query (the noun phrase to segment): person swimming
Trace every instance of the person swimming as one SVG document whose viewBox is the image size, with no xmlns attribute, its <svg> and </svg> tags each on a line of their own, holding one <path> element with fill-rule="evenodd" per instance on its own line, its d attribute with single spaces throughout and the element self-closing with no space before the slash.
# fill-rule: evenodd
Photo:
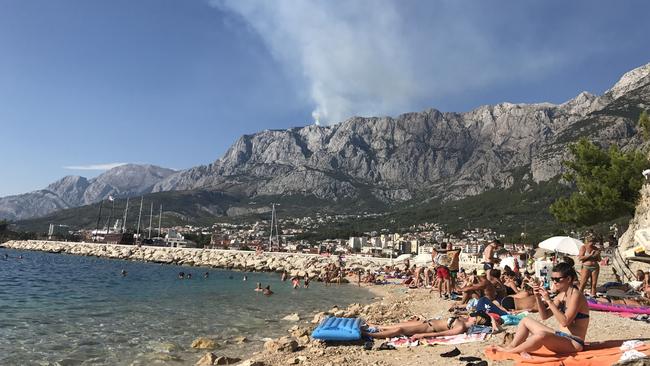
<svg viewBox="0 0 650 366">
<path fill-rule="evenodd" d="M 242 280 L 245 281 L 247 281 L 247 275 L 244 275 Z"/>
<path fill-rule="evenodd" d="M 261 283 L 259 282 L 257 282 L 256 287 L 254 290 L 255 291 L 260 292 L 264 290 L 262 287 Z"/>
<path fill-rule="evenodd" d="M 207 279 L 209 278 L 209 273 L 207 270 L 204 274 L 204 278 Z"/>
<path fill-rule="evenodd" d="M 179 272 L 178 277 L 180 279 L 184 279 L 185 277 L 185 273 L 183 272 Z"/>
<path fill-rule="evenodd" d="M 127 275 L 127 271 L 123 269 L 121 271 L 121 275 L 124 277 L 128 276 Z"/>
<path fill-rule="evenodd" d="M 273 294 L 274 292 L 270 290 L 270 285 L 268 285 L 262 290 L 263 294 L 269 296 Z"/>
</svg>

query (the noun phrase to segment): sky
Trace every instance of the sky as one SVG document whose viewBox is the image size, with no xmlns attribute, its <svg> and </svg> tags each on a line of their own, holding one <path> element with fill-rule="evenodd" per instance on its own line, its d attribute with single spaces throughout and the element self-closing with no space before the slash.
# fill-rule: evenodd
<svg viewBox="0 0 650 366">
<path fill-rule="evenodd" d="M 0 0 L 0 155 L 4 164 L 0 178 L 0 197 L 40 189 L 68 174 L 92 177 L 121 163 L 147 163 L 174 169 L 184 169 L 218 160 L 239 136 L 267 129 L 284 129 L 312 124 L 333 125 L 353 116 L 392 116 L 431 108 L 453 112 L 468 111 L 485 104 L 546 102 L 561 103 L 584 91 L 602 95 L 625 72 L 650 62 L 649 31 L 644 15 L 650 11 L 650 1 L 487 1 L 289 0 L 260 1 L 236 0 Z"/>
</svg>

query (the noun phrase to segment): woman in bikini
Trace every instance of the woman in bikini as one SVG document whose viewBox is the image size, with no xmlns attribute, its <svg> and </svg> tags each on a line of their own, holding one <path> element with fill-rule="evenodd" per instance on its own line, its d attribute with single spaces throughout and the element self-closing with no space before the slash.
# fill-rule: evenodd
<svg viewBox="0 0 650 366">
<path fill-rule="evenodd" d="M 584 245 L 580 248 L 578 258 L 581 262 L 580 283 L 579 290 L 583 292 L 589 279 L 591 279 L 591 296 L 596 297 L 596 290 L 600 267 L 599 268 L 600 254 L 600 250 L 595 247 L 595 240 L 593 237 L 589 237 Z"/>
<path fill-rule="evenodd" d="M 589 323 L 589 310 L 586 298 L 573 284 L 577 277 L 575 270 L 568 263 L 559 263 L 552 270 L 552 281 L 558 294 L 553 301 L 546 290 L 542 287 L 536 286 L 534 292 L 541 319 L 545 320 L 553 316 L 561 326 L 561 330 L 557 331 L 543 324 L 528 317 L 521 320 L 511 343 L 506 347 L 494 347 L 498 351 L 515 353 L 532 352 L 543 346 L 550 350 L 559 354 L 574 353 L 583 350 L 586 335 Z"/>
<path fill-rule="evenodd" d="M 472 325 L 491 325 L 491 320 L 490 316 L 484 313 L 472 313 L 470 317 L 450 317 L 446 319 L 437 320 L 433 319 L 427 320 L 420 320 L 418 319 L 391 325 L 381 326 L 375 326 L 379 331 L 374 333 L 362 332 L 363 335 L 373 338 L 389 338 L 399 336 L 409 336 L 414 339 L 419 339 L 427 337 L 447 336 L 465 333 Z"/>
</svg>

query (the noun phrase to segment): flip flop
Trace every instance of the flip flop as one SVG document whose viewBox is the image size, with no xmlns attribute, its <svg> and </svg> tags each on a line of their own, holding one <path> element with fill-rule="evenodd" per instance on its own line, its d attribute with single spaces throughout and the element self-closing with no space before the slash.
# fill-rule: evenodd
<svg viewBox="0 0 650 366">
<path fill-rule="evenodd" d="M 448 358 L 452 357 L 455 357 L 461 354 L 461 352 L 457 347 L 452 350 L 444 353 L 441 353 L 440 356 L 443 357 Z"/>
<path fill-rule="evenodd" d="M 387 343 L 386 341 L 379 346 L 378 350 L 395 350 L 396 348 L 396 347 L 392 345 Z"/>
<path fill-rule="evenodd" d="M 464 356 L 459 358 L 460 361 L 470 362 L 477 361 L 481 361 L 482 359 L 478 357 L 470 356 Z"/>
</svg>

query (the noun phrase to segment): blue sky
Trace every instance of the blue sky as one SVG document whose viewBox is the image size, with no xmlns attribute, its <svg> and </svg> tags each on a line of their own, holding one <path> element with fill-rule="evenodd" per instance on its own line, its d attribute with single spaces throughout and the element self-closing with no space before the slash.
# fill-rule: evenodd
<svg viewBox="0 0 650 366">
<path fill-rule="evenodd" d="M 110 0 L 0 0 L 0 154 L 3 158 L 0 196 L 36 190 L 68 174 L 91 177 L 103 171 L 82 169 L 126 162 L 154 164 L 179 170 L 210 162 L 220 157 L 241 134 L 306 125 L 318 118 L 321 124 L 334 124 L 354 115 L 394 115 L 433 107 L 445 111 L 467 111 L 485 104 L 504 102 L 564 102 L 584 90 L 599 94 L 613 85 L 624 72 L 650 61 L 647 24 L 643 15 L 650 11 L 649 1 L 604 2 L 592 1 L 382 1 Z"/>
</svg>

